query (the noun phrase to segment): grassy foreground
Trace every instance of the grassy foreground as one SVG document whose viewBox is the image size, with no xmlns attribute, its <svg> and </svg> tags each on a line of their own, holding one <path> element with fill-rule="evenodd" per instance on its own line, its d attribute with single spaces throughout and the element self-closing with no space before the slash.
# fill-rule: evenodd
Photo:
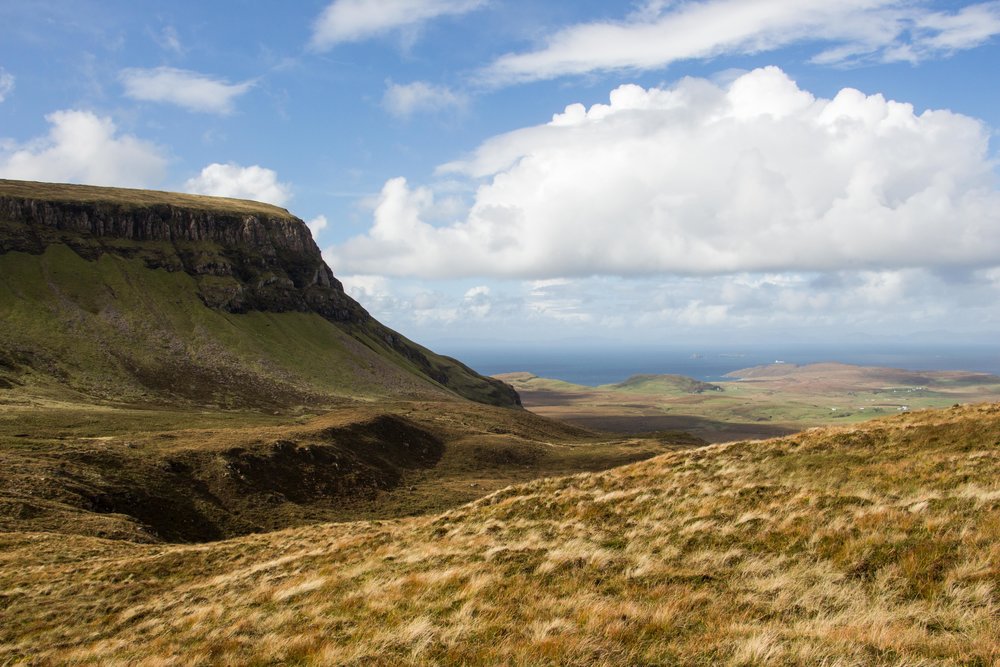
<svg viewBox="0 0 1000 667">
<path fill-rule="evenodd" d="M 269 413 L 53 402 L 35 397 L 30 404 L 0 402 L 0 532 L 51 532 L 143 542 L 201 542 L 320 522 L 378 519 L 440 512 L 513 484 L 548 476 L 603 470 L 655 456 L 671 449 L 705 444 L 685 434 L 665 433 L 638 438 L 599 434 L 542 418 L 531 413 L 462 401 L 353 402 L 319 414 L 273 415 Z"/>
<path fill-rule="evenodd" d="M 1000 404 L 909 413 L 860 425 L 818 429 L 766 442 L 740 442 L 672 453 L 610 471 L 539 480 L 504 490 L 438 516 L 313 526 L 195 546 L 149 545 L 44 533 L 0 533 L 0 660 L 42 664 L 472 664 L 669 665 L 674 664 L 991 665 L 1000 659 Z"/>
</svg>

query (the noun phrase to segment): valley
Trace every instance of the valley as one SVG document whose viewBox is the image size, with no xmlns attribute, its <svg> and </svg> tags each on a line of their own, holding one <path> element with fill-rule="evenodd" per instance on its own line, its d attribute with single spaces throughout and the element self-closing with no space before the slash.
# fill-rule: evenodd
<svg viewBox="0 0 1000 667">
<path fill-rule="evenodd" d="M 382 519 L 441 511 L 475 499 L 509 485 L 537 478 L 601 470 L 704 443 L 682 432 L 639 437 L 599 433 L 541 418 L 527 412 L 454 401 L 398 401 L 340 406 L 318 414 L 276 415 L 257 412 L 185 411 L 174 409 L 84 405 L 0 405 L 0 531 L 50 531 L 140 542 L 201 542 L 318 522 Z"/>
<path fill-rule="evenodd" d="M 536 376 L 526 372 L 495 376 L 516 388 L 525 406 L 535 413 L 585 427 L 617 432 L 636 432 L 669 429 L 685 431 L 711 442 L 775 437 L 826 424 L 849 424 L 905 411 L 1000 400 L 1000 377 L 985 373 L 962 371 L 917 371 L 827 363 L 805 365 L 775 364 L 734 371 L 725 381 L 707 383 L 676 375 L 638 375 L 617 384 L 590 387 Z"/>
</svg>

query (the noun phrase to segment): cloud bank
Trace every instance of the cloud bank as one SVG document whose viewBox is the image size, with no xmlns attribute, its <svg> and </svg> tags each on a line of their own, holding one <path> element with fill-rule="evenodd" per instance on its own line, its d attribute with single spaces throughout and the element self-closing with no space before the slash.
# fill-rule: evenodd
<svg viewBox="0 0 1000 667">
<path fill-rule="evenodd" d="M 119 74 L 127 96 L 137 100 L 172 104 L 193 111 L 225 115 L 232 112 L 234 99 L 252 89 L 253 82 L 233 84 L 226 81 L 195 72 L 167 67 L 160 67 L 152 69 L 133 68 L 124 70 Z"/>
<path fill-rule="evenodd" d="M 383 322 L 428 341 L 489 340 L 499 345 L 514 344 L 604 344 L 616 340 L 655 345 L 684 342 L 696 345 L 712 342 L 741 345 L 757 342 L 800 340 L 871 341 L 857 332 L 891 337 L 894 341 L 947 340 L 952 344 L 975 341 L 994 343 L 1000 320 L 1000 269 L 994 268 L 954 275 L 925 269 L 820 272 L 746 273 L 704 277 L 654 276 L 626 279 L 604 276 L 580 278 L 496 282 L 487 288 L 474 279 L 426 282 L 377 276 L 341 276 L 346 290 Z"/>
<path fill-rule="evenodd" d="M 291 198 L 291 185 L 279 182 L 275 171 L 256 165 L 244 167 L 234 163 L 213 163 L 202 169 L 198 176 L 188 179 L 184 185 L 185 191 L 196 194 L 201 194 L 259 201 L 282 206 Z"/>
<path fill-rule="evenodd" d="M 336 0 L 327 6 L 314 23 L 310 46 L 317 50 L 326 50 L 340 43 L 360 41 L 402 28 L 419 25 L 438 16 L 463 14 L 483 6 L 487 0 Z"/>
<path fill-rule="evenodd" d="M 996 265 L 1000 256 L 1000 189 L 988 149 L 989 131 L 980 121 L 946 111 L 915 112 L 911 105 L 845 88 L 831 100 L 814 98 L 775 67 L 750 71 L 723 88 L 703 79 L 685 79 L 666 89 L 624 85 L 611 92 L 609 104 L 571 105 L 547 123 L 491 138 L 467 159 L 441 167 L 442 172 L 484 179 L 465 218 L 438 227 L 426 221 L 435 207 L 434 191 L 393 178 L 383 186 L 369 231 L 327 251 L 344 272 L 432 278 L 488 276 L 536 279 L 587 275 L 720 274 L 747 272 L 870 270 Z"/>
<path fill-rule="evenodd" d="M 168 161 L 163 150 L 154 144 L 119 132 L 111 118 L 80 110 L 63 110 L 48 114 L 45 118 L 51 126 L 47 135 L 21 144 L 0 140 L 0 177 L 17 179 L 128 187 L 150 187 L 162 182 Z"/>
<path fill-rule="evenodd" d="M 1000 32 L 1000 3 L 995 0 L 969 5 L 953 13 L 930 11 L 909 0 L 796 0 L 706 0 L 699 2 L 670 2 L 662 0 L 648 0 L 626 20 L 577 24 L 556 32 L 536 51 L 503 55 L 481 73 L 483 80 L 499 85 L 601 71 L 658 69 L 680 60 L 711 57 L 726 54 L 754 54 L 805 42 L 822 42 L 829 46 L 813 57 L 814 62 L 830 64 L 867 59 L 915 62 L 925 58 L 978 46 Z"/>
</svg>

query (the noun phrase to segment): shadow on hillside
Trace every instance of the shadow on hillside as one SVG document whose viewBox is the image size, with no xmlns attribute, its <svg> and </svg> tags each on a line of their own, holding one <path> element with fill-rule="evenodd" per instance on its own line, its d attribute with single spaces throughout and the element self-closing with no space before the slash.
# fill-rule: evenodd
<svg viewBox="0 0 1000 667">
<path fill-rule="evenodd" d="M 684 431 L 713 443 L 752 439 L 764 439 L 789 435 L 800 430 L 779 425 L 760 423 L 734 423 L 712 420 L 696 416 L 672 415 L 640 416 L 617 415 L 597 416 L 583 416 L 559 415 L 559 419 L 571 424 L 591 429 L 620 433 L 645 433 L 657 431 Z"/>
</svg>

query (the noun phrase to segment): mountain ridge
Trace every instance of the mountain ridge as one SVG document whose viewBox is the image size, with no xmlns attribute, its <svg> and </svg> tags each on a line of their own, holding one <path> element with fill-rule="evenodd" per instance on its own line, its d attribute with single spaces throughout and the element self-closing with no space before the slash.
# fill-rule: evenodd
<svg viewBox="0 0 1000 667">
<path fill-rule="evenodd" d="M 144 313 L 154 324 L 173 315 L 163 302 L 191 289 L 205 307 L 220 314 L 243 315 L 257 313 L 317 315 L 340 330 L 322 335 L 352 349 L 345 354 L 369 369 L 391 364 L 390 375 L 407 374 L 432 386 L 475 401 L 511 407 L 521 405 L 515 391 L 500 381 L 484 377 L 459 361 L 433 353 L 378 322 L 346 293 L 325 262 L 305 223 L 284 209 L 251 201 L 127 189 L 0 180 L 0 258 L 7 260 L 0 280 L 6 279 L 8 313 L 20 308 L 27 321 L 31 304 L 44 315 L 55 313 L 48 325 L 83 322 L 89 336 L 114 339 L 103 347 L 129 347 L 113 329 L 122 312 L 134 319 Z M 16 383 L 20 362 L 40 357 L 31 341 L 24 341 L 17 327 L 9 325 L 0 365 L 6 384 Z M 136 303 L 120 308 L 120 293 L 145 282 L 146 294 L 134 294 Z M 204 320 L 195 303 L 184 303 L 187 319 Z M 175 347 L 187 346 L 187 335 L 176 335 Z M 211 366 L 210 353 L 194 365 Z M 211 323 L 201 328 L 226 328 L 225 322 Z M 118 365 L 127 368 L 132 361 L 118 359 Z M 64 356 L 73 354 L 62 340 Z M 71 382 L 74 372 L 61 369 Z M 148 296 L 164 286 L 163 295 Z M 410 385 L 413 377 L 398 381 Z"/>
</svg>

